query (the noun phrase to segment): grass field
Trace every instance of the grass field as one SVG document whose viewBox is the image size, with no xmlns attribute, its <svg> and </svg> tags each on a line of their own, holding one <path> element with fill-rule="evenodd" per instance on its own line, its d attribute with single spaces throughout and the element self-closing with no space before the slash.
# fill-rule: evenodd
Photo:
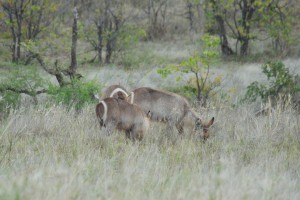
<svg viewBox="0 0 300 200">
<path fill-rule="evenodd" d="M 216 99 L 205 108 L 193 107 L 205 120 L 215 116 L 215 123 L 211 129 L 211 136 L 204 144 L 198 135 L 185 134 L 181 137 L 175 132 L 168 132 L 163 124 L 152 123 L 149 132 L 141 142 L 134 142 L 127 140 L 122 132 L 106 136 L 97 123 L 95 113 L 95 105 L 87 105 L 80 113 L 60 105 L 56 106 L 52 104 L 43 105 L 46 98 L 35 107 L 25 101 L 19 109 L 11 112 L 8 118 L 0 122 L 0 200 L 21 199 L 29 200 L 36 199 L 143 199 L 264 199 L 300 199 L 300 121 L 299 114 L 290 107 L 283 111 L 279 108 L 269 115 L 263 116 L 254 116 L 259 105 L 255 104 L 232 107 L 243 94 L 247 85 L 254 80 L 264 81 L 259 63 L 247 63 L 227 62 L 211 68 L 212 76 L 223 74 L 222 90 L 226 92 L 230 88 L 234 87 L 236 92 L 228 100 Z M 105 86 L 119 82 L 129 90 L 141 86 L 149 86 L 159 88 L 182 85 L 189 75 L 180 82 L 175 82 L 176 75 L 163 79 L 156 73 L 156 67 L 160 67 L 159 63 L 152 68 L 130 69 L 121 69 L 115 66 L 107 66 L 100 69 L 88 67 L 79 69 L 85 78 L 96 80 Z M 182 51 L 176 54 L 176 48 L 172 47 L 157 51 L 161 46 L 154 47 L 153 52 L 169 55 L 168 62 L 179 57 L 186 57 L 186 52 Z M 284 62 L 292 72 L 299 73 L 299 59 L 289 59 Z"/>
<path fill-rule="evenodd" d="M 300 162 L 299 158 L 300 154 L 299 115 L 292 110 L 276 110 L 272 115 L 255 117 L 253 106 L 247 106 L 234 109 L 224 107 L 220 109 L 209 108 L 201 114 L 205 116 L 215 116 L 216 122 L 211 130 L 212 136 L 206 143 L 202 142 L 198 136 L 185 134 L 182 138 L 170 133 L 166 134 L 165 126 L 161 124 L 152 124 L 149 132 L 141 143 L 134 143 L 125 139 L 125 134 L 120 132 L 107 136 L 100 130 L 95 118 L 94 106 L 90 105 L 84 108 L 82 112 L 78 113 L 72 110 L 68 111 L 63 106 L 56 106 L 32 108 L 22 108 L 10 114 L 9 118 L 2 122 L 0 128 L 0 199 L 177 199 L 300 199 Z"/>
</svg>

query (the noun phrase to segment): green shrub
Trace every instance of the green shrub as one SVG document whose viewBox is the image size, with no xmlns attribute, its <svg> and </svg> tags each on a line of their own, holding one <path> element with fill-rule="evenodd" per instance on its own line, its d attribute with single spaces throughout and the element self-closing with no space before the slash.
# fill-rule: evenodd
<svg viewBox="0 0 300 200">
<path fill-rule="evenodd" d="M 102 88 L 94 81 L 83 82 L 79 80 L 71 80 L 73 81 L 69 84 L 65 86 L 61 87 L 49 84 L 48 93 L 51 94 L 55 102 L 58 104 L 62 103 L 70 108 L 74 106 L 76 110 L 80 110 L 85 104 L 95 102 L 95 99 L 92 97 Z"/>
<path fill-rule="evenodd" d="M 299 75 L 292 75 L 289 71 L 280 60 L 276 62 L 269 62 L 265 63 L 262 67 L 262 71 L 267 77 L 268 82 L 264 84 L 256 81 L 251 83 L 247 88 L 247 91 L 243 99 L 243 101 L 253 102 L 259 98 L 264 102 L 271 98 L 272 99 L 279 97 L 279 96 L 284 99 L 289 98 L 287 97 L 292 96 L 292 97 L 298 93 L 300 89 L 298 82 L 299 82 Z"/>
<path fill-rule="evenodd" d="M 190 73 L 194 75 L 188 81 L 186 89 L 189 91 L 194 91 L 197 99 L 205 107 L 207 99 L 212 95 L 214 89 L 219 86 L 222 80 L 222 76 L 219 76 L 213 80 L 211 80 L 210 66 L 217 61 L 219 57 L 219 53 L 216 48 L 220 44 L 220 39 L 215 36 L 205 35 L 201 37 L 201 42 L 203 49 L 194 53 L 194 54 L 184 61 L 179 64 L 175 64 L 162 68 L 157 69 L 157 73 L 161 75 L 164 79 L 165 78 L 174 72 L 184 74 L 188 74 Z M 177 80 L 180 80 L 181 76 L 177 76 Z"/>
<path fill-rule="evenodd" d="M 0 112 L 7 113 L 11 109 L 17 108 L 20 104 L 20 99 L 21 101 L 20 94 L 23 93 L 29 95 L 36 101 L 37 90 L 38 91 L 45 87 L 45 82 L 40 76 L 36 68 L 32 66 L 25 66 L 27 67 L 16 65 L 11 65 L 8 70 L 3 73 L 1 77 L 0 86 L 0 93 L 1 97 L 0 104 Z"/>
</svg>

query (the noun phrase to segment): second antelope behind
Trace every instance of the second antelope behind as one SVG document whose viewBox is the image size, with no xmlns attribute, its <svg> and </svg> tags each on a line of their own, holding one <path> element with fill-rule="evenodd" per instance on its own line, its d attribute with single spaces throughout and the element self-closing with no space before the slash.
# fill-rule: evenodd
<svg viewBox="0 0 300 200">
<path fill-rule="evenodd" d="M 197 116 L 190 106 L 185 98 L 177 94 L 165 91 L 154 89 L 147 87 L 142 87 L 136 89 L 132 91 L 128 99 L 131 104 L 135 104 L 141 107 L 144 112 L 151 111 L 151 120 L 163 122 L 167 123 L 167 126 L 171 128 L 171 127 L 175 126 L 180 134 L 184 133 L 185 122 L 192 123 L 194 127 L 194 131 L 201 135 L 201 137 L 205 140 L 210 136 L 208 131 L 210 127 L 214 121 L 214 117 L 207 123 L 203 122 L 201 118 Z"/>
</svg>

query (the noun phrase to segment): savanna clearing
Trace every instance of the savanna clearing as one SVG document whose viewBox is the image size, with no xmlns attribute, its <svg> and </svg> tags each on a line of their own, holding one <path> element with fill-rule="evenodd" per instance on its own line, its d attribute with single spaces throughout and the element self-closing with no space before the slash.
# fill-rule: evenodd
<svg viewBox="0 0 300 200">
<path fill-rule="evenodd" d="M 195 111 L 206 119 L 214 115 L 216 122 L 210 130 L 211 136 L 205 143 L 196 135 L 185 134 L 180 138 L 175 130 L 174 133 L 166 132 L 164 124 L 151 123 L 150 131 L 141 142 L 134 142 L 126 140 L 124 132 L 116 132 L 109 136 L 105 135 L 100 129 L 95 116 L 95 104 L 90 104 L 86 106 L 79 112 L 73 108 L 69 109 L 62 105 L 44 104 L 48 100 L 42 99 L 40 104 L 33 106 L 25 99 L 22 106 L 11 112 L 7 118 L 1 122 L 0 129 L 1 152 L 0 157 L 0 199 L 298 199 L 300 195 L 300 167 L 299 154 L 300 150 L 299 115 L 291 106 L 284 110 L 277 108 L 272 114 L 255 116 L 258 107 L 256 103 L 233 107 L 227 101 L 221 98 L 213 101 L 205 108 L 194 106 Z M 242 65 L 232 76 L 228 70 L 230 80 L 224 82 L 224 88 L 238 84 L 237 91 L 242 91 L 243 87 L 248 84 L 244 74 L 259 79 L 259 64 Z M 172 77 L 165 79 L 157 77 L 160 82 L 155 81 L 151 78 L 135 79 L 142 71 L 118 71 L 121 78 L 116 80 L 128 87 L 124 81 L 129 80 L 139 83 L 131 86 L 143 85 L 158 87 L 158 83 L 165 87 Z M 107 86 L 114 81 L 109 78 L 109 73 L 118 76 L 114 68 L 108 67 L 99 71 L 100 76 L 107 77 Z M 292 68 L 297 64 L 298 60 L 287 60 L 286 65 Z M 91 77 L 95 78 L 95 72 L 84 71 Z"/>
<path fill-rule="evenodd" d="M 144 199 L 207 199 L 211 200 L 270 199 L 300 199 L 300 35 L 300 9 L 299 0 L 101 0 L 0 0 L 0 200 L 22 199 L 26 200 L 121 199 L 139 200 Z M 197 115 L 190 111 L 184 98 L 176 95 L 163 99 L 158 94 L 154 101 L 178 103 L 173 99 L 182 100 L 178 110 L 193 117 L 194 126 L 207 131 L 208 124 L 202 123 L 199 117 L 206 121 L 214 118 L 214 123 L 209 129 L 210 137 L 204 141 L 199 134 L 192 134 L 187 131 L 180 136 L 177 132 L 178 126 L 173 130 L 162 123 L 150 122 L 150 128 L 141 141 L 127 139 L 124 132 L 115 131 L 109 135 L 100 127 L 95 108 L 105 88 L 114 84 L 121 84 L 129 93 L 138 87 L 150 87 L 175 93 L 184 96 Z M 145 127 L 148 123 L 144 112 L 135 107 L 134 117 L 142 116 Z M 171 107 L 169 103 L 162 104 L 157 110 L 163 113 Z M 125 102 L 125 109 L 135 106 Z M 177 121 L 187 115 L 176 115 Z M 99 113 L 106 109 L 102 103 Z M 164 115 L 161 120 L 171 120 Z"/>
</svg>

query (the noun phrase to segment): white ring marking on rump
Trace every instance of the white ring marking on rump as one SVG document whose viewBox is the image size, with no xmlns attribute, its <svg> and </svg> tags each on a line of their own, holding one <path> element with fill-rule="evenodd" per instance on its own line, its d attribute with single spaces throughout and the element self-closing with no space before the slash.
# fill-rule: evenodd
<svg viewBox="0 0 300 200">
<path fill-rule="evenodd" d="M 103 105 L 104 109 L 103 118 L 103 122 L 106 122 L 107 116 L 107 104 L 103 101 L 99 102 Z"/>
</svg>

